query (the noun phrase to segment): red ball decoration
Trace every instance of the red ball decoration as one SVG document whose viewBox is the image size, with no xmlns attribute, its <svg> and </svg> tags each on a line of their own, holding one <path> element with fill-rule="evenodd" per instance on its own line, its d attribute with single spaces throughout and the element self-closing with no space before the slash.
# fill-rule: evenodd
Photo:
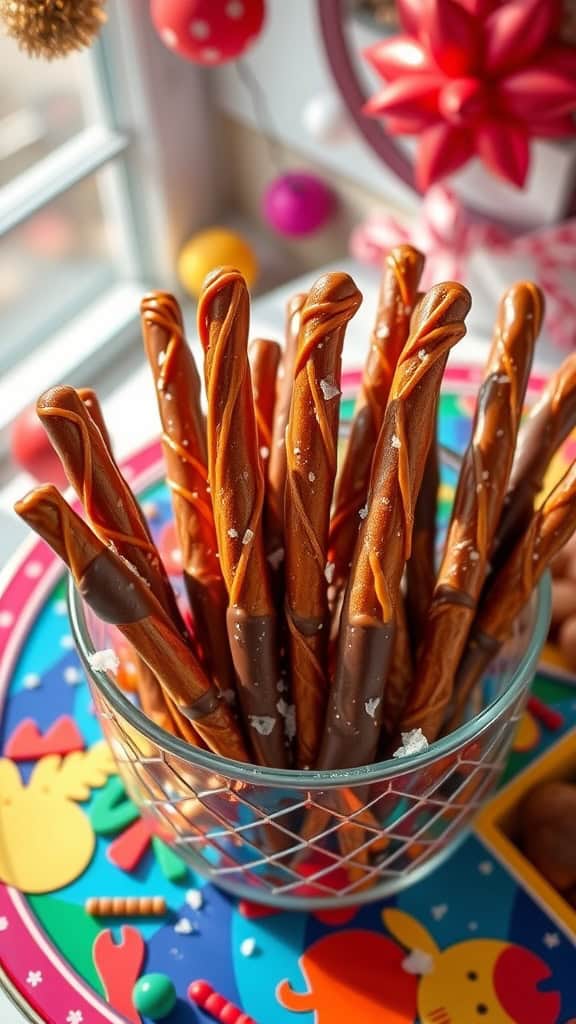
<svg viewBox="0 0 576 1024">
<path fill-rule="evenodd" d="M 167 47 L 186 59 L 205 65 L 219 65 L 240 57 L 260 33 L 264 20 L 264 0 L 151 0 L 151 17 L 160 37 Z"/>
<path fill-rule="evenodd" d="M 37 481 L 41 483 L 52 483 L 64 490 L 67 486 L 67 481 L 59 459 L 52 447 L 36 413 L 35 406 L 31 406 L 23 411 L 13 423 L 10 440 L 11 454 L 14 464 L 27 472 Z"/>
</svg>

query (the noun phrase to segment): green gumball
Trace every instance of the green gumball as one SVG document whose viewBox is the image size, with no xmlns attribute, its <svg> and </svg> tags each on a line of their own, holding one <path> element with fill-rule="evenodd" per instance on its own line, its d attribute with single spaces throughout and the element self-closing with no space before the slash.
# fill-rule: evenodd
<svg viewBox="0 0 576 1024">
<path fill-rule="evenodd" d="M 169 977 L 160 973 L 150 973 L 139 978 L 134 987 L 132 994 L 133 1005 L 138 1012 L 154 1021 L 161 1020 L 170 1014 L 176 1003 L 176 993 L 173 983 Z"/>
</svg>

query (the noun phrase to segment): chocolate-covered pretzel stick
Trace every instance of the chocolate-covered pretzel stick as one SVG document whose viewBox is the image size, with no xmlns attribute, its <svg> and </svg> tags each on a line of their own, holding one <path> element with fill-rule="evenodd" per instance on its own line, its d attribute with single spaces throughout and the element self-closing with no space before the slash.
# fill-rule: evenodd
<svg viewBox="0 0 576 1024">
<path fill-rule="evenodd" d="M 415 676 L 415 684 L 401 722 L 401 733 L 420 727 L 430 742 L 437 736 L 451 695 L 456 671 L 463 652 L 485 577 L 488 561 L 508 482 L 523 403 L 531 366 L 534 344 L 541 323 L 542 301 L 539 289 L 531 283 L 519 283 L 508 289 L 502 297 L 493 341 L 474 419 L 471 442 L 464 456 L 448 530 L 443 560 L 439 571 Z"/>
<path fill-rule="evenodd" d="M 151 669 L 180 712 L 193 723 L 195 729 L 215 753 L 242 761 L 249 760 L 240 732 L 231 712 L 210 682 L 148 585 L 122 557 L 104 543 L 70 507 L 60 493 L 50 484 L 36 489 L 16 504 L 15 510 L 53 549 L 69 568 L 84 599 L 103 621 L 116 625 Z"/>
<path fill-rule="evenodd" d="M 251 371 L 254 402 L 259 444 L 259 451 L 266 478 L 272 443 L 272 434 L 276 396 L 276 379 L 282 352 L 281 347 L 276 341 L 262 338 L 255 338 L 251 343 L 249 349 L 249 359 Z"/>
<path fill-rule="evenodd" d="M 58 386 L 47 390 L 37 401 L 37 412 L 54 448 L 57 452 L 70 482 L 83 503 L 89 521 L 101 538 L 114 543 L 117 551 L 132 564 L 142 578 L 146 580 L 165 609 L 184 634 L 184 628 L 173 592 L 158 552 L 153 542 L 144 516 L 132 492 L 121 473 L 109 449 L 77 392 L 72 387 Z"/>
<path fill-rule="evenodd" d="M 539 509 L 533 513 L 527 532 L 519 538 L 503 565 L 495 574 L 484 594 L 473 625 L 469 643 L 458 670 L 453 704 L 447 731 L 457 726 L 471 691 L 509 634 L 517 617 L 530 598 L 535 587 L 555 556 L 576 530 L 576 460 L 547 497 Z"/>
<path fill-rule="evenodd" d="M 92 419 L 98 428 L 108 449 L 112 452 L 112 446 L 110 437 L 97 394 L 93 389 L 87 387 L 77 388 L 77 392 L 90 414 Z"/>
<path fill-rule="evenodd" d="M 288 302 L 286 312 L 285 345 L 282 360 L 277 372 L 276 383 L 276 396 L 268 472 L 268 484 L 266 496 L 266 547 L 272 565 L 283 558 L 284 552 L 283 529 L 284 507 L 284 496 L 286 477 L 286 432 L 293 388 L 294 372 L 302 310 L 308 293 L 295 293 Z"/>
<path fill-rule="evenodd" d="M 336 675 L 329 696 L 327 723 L 318 768 L 356 767 L 372 762 L 381 729 L 384 691 L 394 636 L 395 609 L 405 561 L 410 554 L 414 509 L 434 428 L 440 385 L 449 350 L 465 333 L 464 318 L 470 306 L 470 296 L 464 287 L 451 282 L 433 287 L 420 304 L 412 322 L 410 337 L 400 356 L 393 379 L 388 405 L 374 456 L 367 504 L 358 538 L 343 611 Z"/>
<path fill-rule="evenodd" d="M 533 408 L 519 432 L 518 444 L 493 553 L 491 559 L 494 569 L 502 564 L 514 543 L 524 532 L 530 523 L 534 509 L 534 501 L 542 489 L 545 474 L 552 456 L 576 425 L 576 354 L 571 354 L 551 377 L 538 402 Z"/>
<path fill-rule="evenodd" d="M 240 702 L 253 747 L 260 763 L 275 767 L 287 767 L 288 757 L 277 686 L 279 676 L 275 613 L 268 578 L 262 527 L 264 481 L 258 451 L 258 440 L 247 352 L 249 301 L 246 284 L 239 271 L 225 267 L 215 271 L 206 279 L 198 307 L 199 334 L 206 354 L 205 370 L 208 401 L 207 431 L 209 475 L 221 568 L 229 597 L 227 625 L 231 651 L 239 683 Z"/>
<path fill-rule="evenodd" d="M 334 577 L 337 586 L 347 579 L 359 527 L 358 511 L 364 506 L 368 489 L 372 457 L 383 419 L 397 361 L 409 335 L 410 321 L 424 264 L 424 256 L 412 246 L 405 244 L 393 247 L 384 259 L 377 311 L 344 460 L 336 482 L 334 507 L 330 528 L 330 560 L 335 564 Z"/>
<path fill-rule="evenodd" d="M 302 311 L 292 399 L 286 436 L 287 469 L 284 519 L 286 548 L 285 571 L 286 588 L 285 611 L 290 638 L 289 651 L 297 725 L 297 766 L 303 769 L 314 764 L 321 738 L 328 684 L 326 659 L 329 631 L 327 559 L 330 507 L 336 470 L 336 450 L 339 418 L 341 355 L 346 326 L 360 305 L 362 296 L 347 273 L 324 274 L 313 286 Z"/>
<path fill-rule="evenodd" d="M 153 375 L 162 428 L 162 444 L 169 486 L 171 491 L 175 525 L 181 552 L 184 580 L 196 628 L 196 633 L 207 663 L 222 691 L 235 688 L 234 671 L 228 647 L 222 640 L 225 630 L 227 596 L 217 557 L 217 541 L 208 482 L 206 426 L 200 400 L 201 383 L 192 354 L 186 342 L 180 308 L 175 298 L 168 293 L 154 292 L 145 297 L 140 305 L 144 344 Z"/>
</svg>

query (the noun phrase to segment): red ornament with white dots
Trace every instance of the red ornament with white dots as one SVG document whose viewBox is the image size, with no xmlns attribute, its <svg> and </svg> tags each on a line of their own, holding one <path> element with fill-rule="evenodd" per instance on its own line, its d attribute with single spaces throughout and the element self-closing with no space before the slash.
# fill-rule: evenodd
<svg viewBox="0 0 576 1024">
<path fill-rule="evenodd" d="M 217 65 L 241 57 L 262 30 L 265 12 L 264 0 L 151 0 L 151 17 L 157 31 L 165 45 L 184 58 L 205 65 Z"/>
</svg>

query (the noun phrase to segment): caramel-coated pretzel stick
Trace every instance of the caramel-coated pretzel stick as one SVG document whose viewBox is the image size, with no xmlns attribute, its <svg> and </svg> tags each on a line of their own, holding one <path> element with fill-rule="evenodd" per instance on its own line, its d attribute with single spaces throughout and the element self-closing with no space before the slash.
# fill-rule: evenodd
<svg viewBox="0 0 576 1024">
<path fill-rule="evenodd" d="M 112 542 L 119 554 L 130 562 L 142 578 L 147 581 L 160 602 L 184 636 L 185 631 L 174 593 L 138 502 L 121 473 L 108 447 L 77 392 L 72 387 L 56 386 L 43 393 L 37 401 L 37 412 L 52 444 L 59 456 L 68 479 L 82 502 L 88 519 L 100 537 L 108 543 Z"/>
<path fill-rule="evenodd" d="M 484 594 L 471 630 L 470 640 L 458 670 L 453 703 L 446 731 L 450 731 L 460 724 L 467 701 L 477 682 L 509 635 L 518 616 L 530 599 L 534 589 L 551 562 L 576 529 L 576 460 L 546 498 L 540 508 L 534 512 L 526 533 L 518 539 L 510 554 L 502 566 L 495 574 Z"/>
<path fill-rule="evenodd" d="M 281 346 L 275 341 L 263 338 L 256 338 L 250 344 L 248 353 L 252 379 L 252 385 L 259 444 L 259 452 L 262 462 L 265 479 L 266 478 L 272 446 L 272 433 L 274 418 L 274 410 L 276 399 L 276 379 L 282 353 Z"/>
<path fill-rule="evenodd" d="M 228 592 L 227 631 L 239 687 L 240 704 L 257 760 L 272 767 L 287 767 L 288 755 L 278 684 L 280 677 L 276 631 L 276 615 L 271 593 L 264 547 L 262 516 L 264 496 L 264 480 L 258 450 L 258 440 L 247 350 L 249 322 L 249 300 L 247 286 L 239 271 L 225 267 L 212 272 L 205 281 L 198 307 L 199 335 L 206 354 L 205 371 L 208 402 L 207 430 L 209 477 L 213 504 L 221 570 Z"/>
<path fill-rule="evenodd" d="M 551 459 L 560 446 L 576 425 L 576 354 L 571 354 L 552 375 L 539 400 L 529 414 L 519 433 L 517 448 L 491 562 L 494 569 L 502 564 L 514 543 L 524 533 L 531 521 L 534 510 L 534 503 L 542 489 L 546 472 Z"/>
<path fill-rule="evenodd" d="M 358 510 L 366 503 L 373 453 L 382 424 L 397 361 L 409 335 L 410 322 L 418 292 L 418 287 L 424 264 L 424 255 L 410 245 L 404 244 L 392 248 L 384 257 L 376 317 L 369 341 L 369 348 L 342 466 L 336 480 L 334 505 L 330 527 L 330 561 L 334 563 L 334 582 L 340 588 L 347 579 L 359 528 Z"/>
<path fill-rule="evenodd" d="M 153 376 L 163 433 L 161 438 L 169 487 L 171 491 L 175 525 L 182 558 L 183 575 L 189 601 L 204 659 L 222 691 L 235 690 L 235 676 L 229 648 L 225 641 L 227 595 L 217 557 L 217 540 L 208 481 L 206 425 L 201 406 L 201 383 L 192 354 L 186 342 L 180 307 L 172 295 L 162 292 L 152 292 L 141 302 L 141 316 L 144 345 Z"/>
<path fill-rule="evenodd" d="M 60 457 L 69 480 L 85 505 L 88 517 L 93 518 L 95 527 L 104 538 L 113 536 L 119 552 L 131 561 L 164 599 L 167 610 L 173 613 L 173 595 L 141 510 L 119 470 L 113 456 L 108 433 L 97 397 L 90 389 L 73 389 L 59 387 L 46 392 L 38 401 L 37 410 L 50 439 Z M 179 734 L 190 742 L 197 742 L 193 730 L 172 705 L 147 665 L 137 658 L 138 678 L 138 692 L 143 711 L 160 727 Z M 119 530 L 126 533 L 122 541 L 116 535 Z M 106 501 L 99 500 L 105 491 Z M 99 529 L 96 520 L 105 525 Z"/>
<path fill-rule="evenodd" d="M 330 507 L 335 476 L 339 416 L 341 357 L 346 326 L 361 304 L 361 294 L 348 274 L 333 273 L 324 275 L 312 286 L 302 312 L 291 405 L 286 436 L 287 470 L 284 521 L 286 553 L 285 562 L 285 612 L 289 635 L 290 666 L 297 725 L 296 763 L 301 769 L 313 765 L 318 752 L 323 727 L 328 685 L 326 664 L 330 624 L 327 593 L 330 574 L 327 562 Z"/>
<path fill-rule="evenodd" d="M 408 340 L 396 367 L 386 412 L 374 456 L 367 506 L 363 514 L 343 611 L 336 674 L 329 695 L 327 722 L 318 767 L 327 769 L 351 767 L 372 763 L 381 730 L 384 691 L 393 644 L 395 611 L 404 565 L 410 555 L 414 509 L 434 428 L 441 379 L 450 349 L 465 333 L 464 318 L 470 306 L 470 295 L 461 285 L 449 282 L 432 288 L 418 306 Z"/>
<path fill-rule="evenodd" d="M 415 684 L 401 722 L 401 733 L 420 727 L 429 742 L 436 738 L 451 696 L 455 674 L 463 652 L 484 581 L 490 554 L 507 487 L 536 338 L 540 327 L 543 305 L 540 290 L 532 283 L 519 283 L 509 288 L 502 297 L 494 336 L 479 397 L 469 446 L 464 456 L 447 535 L 445 549 L 434 592 L 427 626 L 415 674 Z"/>
<path fill-rule="evenodd" d="M 249 759 L 239 728 L 226 702 L 222 700 L 148 585 L 122 557 L 105 545 L 91 529 L 73 510 L 54 486 L 45 485 L 34 490 L 14 506 L 17 514 L 46 541 L 67 565 L 82 596 L 100 619 L 116 626 L 150 668 L 181 714 L 192 722 L 195 729 L 214 753 L 241 761 Z"/>
</svg>

